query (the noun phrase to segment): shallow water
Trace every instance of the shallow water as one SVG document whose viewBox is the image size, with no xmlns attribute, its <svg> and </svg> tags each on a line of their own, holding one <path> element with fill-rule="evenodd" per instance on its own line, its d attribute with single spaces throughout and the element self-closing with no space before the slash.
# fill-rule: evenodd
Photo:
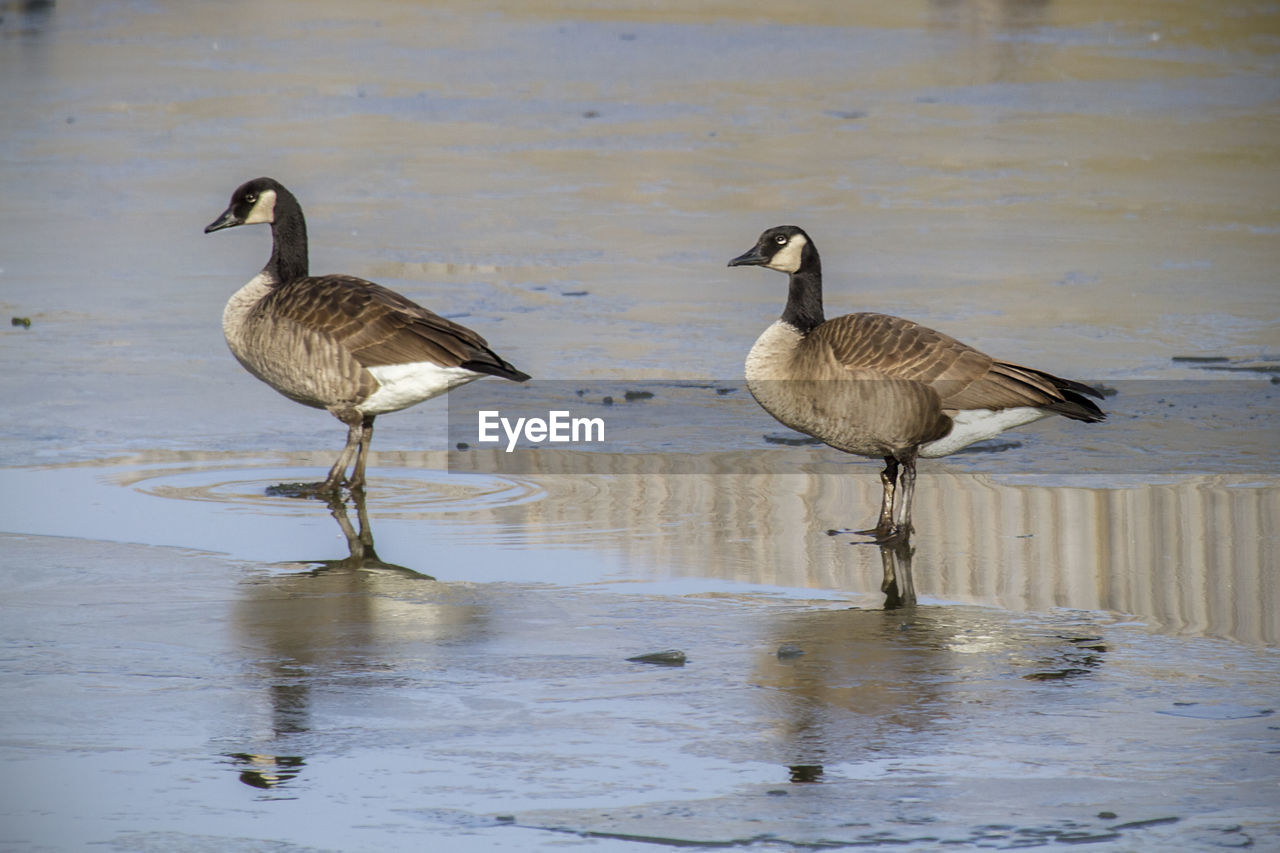
<svg viewBox="0 0 1280 853">
<path fill-rule="evenodd" d="M 188 4 L 0 1 L 0 309 L 32 323 L 0 327 L 0 762 L 0 849 L 241 850 L 536 849 L 651 849 L 653 844 L 1003 848 L 1074 843 L 1124 851 L 1280 847 L 1278 506 L 1277 163 L 1277 14 L 1268 4 L 968 2 L 882 4 L 370 3 Z M 238 182 L 271 173 L 298 193 L 309 217 L 313 269 L 373 277 L 469 324 L 539 382 L 520 394 L 606 415 L 611 441 L 597 448 L 458 451 L 474 403 L 505 389 L 493 382 L 379 421 L 366 506 L 267 496 L 268 485 L 322 474 L 342 438 L 336 421 L 276 396 L 233 363 L 217 327 L 223 301 L 269 251 L 261 228 L 202 235 Z M 823 250 L 829 313 L 877 309 L 919 319 L 996 354 L 1110 386 L 1106 425 L 1042 422 L 985 448 L 922 466 L 914 554 L 884 552 L 825 531 L 866 525 L 878 502 L 877 466 L 793 441 L 740 388 L 742 354 L 784 299 L 780 275 L 724 268 L 766 225 L 801 223 Z M 919 606 L 886 610 L 885 566 L 919 593 Z M 666 648 L 685 652 L 683 667 L 627 661 Z M 655 395 L 603 406 L 621 388 Z"/>
</svg>

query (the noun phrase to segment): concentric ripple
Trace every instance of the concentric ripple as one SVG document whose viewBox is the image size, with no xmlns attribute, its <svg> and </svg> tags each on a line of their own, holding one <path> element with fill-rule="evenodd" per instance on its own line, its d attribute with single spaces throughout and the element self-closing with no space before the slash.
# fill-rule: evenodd
<svg viewBox="0 0 1280 853">
<path fill-rule="evenodd" d="M 323 502 L 267 492 L 271 486 L 301 480 L 299 474 L 311 468 L 283 467 L 258 460 L 260 467 L 243 457 L 172 461 L 167 464 L 151 464 L 115 472 L 111 480 L 145 495 L 176 500 L 212 502 L 238 505 L 258 511 L 273 509 L 295 511 L 301 506 Z M 377 505 L 381 516 L 420 516 L 426 514 L 468 513 L 530 503 L 545 498 L 545 490 L 533 481 L 507 476 L 478 473 L 457 473 L 440 470 L 399 468 L 390 470 L 369 469 L 368 499 Z"/>
</svg>

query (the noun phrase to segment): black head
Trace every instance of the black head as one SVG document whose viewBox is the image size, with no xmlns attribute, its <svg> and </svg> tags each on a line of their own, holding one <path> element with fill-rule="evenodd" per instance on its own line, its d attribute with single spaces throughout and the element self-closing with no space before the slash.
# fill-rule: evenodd
<svg viewBox="0 0 1280 853">
<path fill-rule="evenodd" d="M 232 195 L 228 208 L 212 223 L 205 228 L 205 234 L 220 230 L 245 224 L 274 223 L 277 202 L 281 196 L 289 196 L 288 191 L 277 181 L 268 177 L 260 177 L 247 182 L 238 187 Z"/>
<path fill-rule="evenodd" d="M 756 265 L 792 274 L 811 264 L 812 259 L 816 257 L 816 250 L 805 231 L 797 226 L 786 225 L 770 228 L 763 232 L 754 247 L 747 252 L 731 260 L 728 266 Z"/>
</svg>

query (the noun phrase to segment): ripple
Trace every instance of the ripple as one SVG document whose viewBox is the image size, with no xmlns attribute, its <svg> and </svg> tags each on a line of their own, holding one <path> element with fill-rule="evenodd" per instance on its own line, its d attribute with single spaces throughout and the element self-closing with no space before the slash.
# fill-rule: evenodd
<svg viewBox="0 0 1280 853">
<path fill-rule="evenodd" d="M 324 508 L 324 501 L 267 493 L 270 486 L 298 480 L 298 468 L 270 466 L 246 467 L 244 458 L 233 460 L 203 460 L 198 465 L 185 461 L 115 472 L 110 479 L 141 494 L 166 499 L 238 505 L 260 511 L 265 508 L 293 512 L 304 507 Z M 398 469 L 385 473 L 371 469 L 367 496 L 383 517 L 468 513 L 520 505 L 542 500 L 547 494 L 541 486 L 527 479 L 492 474 Z"/>
</svg>

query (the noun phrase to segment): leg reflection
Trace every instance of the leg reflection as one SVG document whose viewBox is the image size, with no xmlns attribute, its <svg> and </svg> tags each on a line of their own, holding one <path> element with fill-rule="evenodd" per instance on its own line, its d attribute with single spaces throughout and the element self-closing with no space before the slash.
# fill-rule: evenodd
<svg viewBox="0 0 1280 853">
<path fill-rule="evenodd" d="M 912 573 L 912 561 L 914 549 L 906 540 L 894 542 L 887 542 L 879 545 L 883 571 L 883 577 L 881 589 L 885 596 L 884 606 L 886 610 L 916 605 L 916 595 Z"/>
<path fill-rule="evenodd" d="M 347 541 L 349 553 L 345 558 L 334 560 L 320 560 L 314 562 L 323 567 L 316 571 L 374 569 L 394 571 L 425 580 L 434 580 L 434 578 L 411 569 L 382 561 L 375 551 L 372 530 L 369 520 L 364 492 L 353 492 L 350 499 L 356 510 L 359 530 L 353 526 L 348 515 L 346 501 L 339 496 L 333 496 L 328 501 L 329 510 Z"/>
</svg>

